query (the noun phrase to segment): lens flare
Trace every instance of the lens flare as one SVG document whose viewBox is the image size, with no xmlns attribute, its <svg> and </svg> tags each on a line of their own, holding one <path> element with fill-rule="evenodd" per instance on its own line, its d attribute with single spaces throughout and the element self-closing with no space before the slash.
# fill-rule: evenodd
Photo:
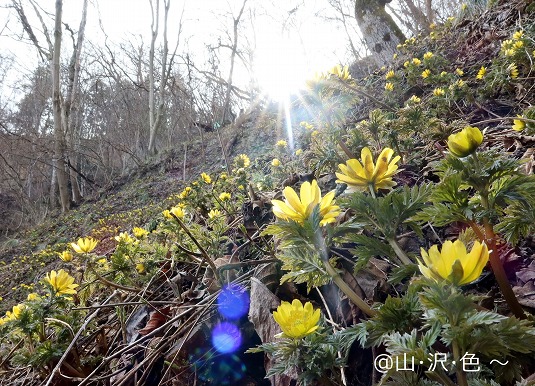
<svg viewBox="0 0 535 386">
<path fill-rule="evenodd" d="M 227 322 L 223 322 L 217 325 L 216 325 L 212 333 L 212 343 L 215 349 L 219 352 L 224 354 L 231 353 L 237 350 L 241 344 L 242 339 L 241 334 L 238 328 L 234 324 Z"/>
<path fill-rule="evenodd" d="M 220 314 L 229 319 L 234 320 L 238 319 L 245 315 L 248 311 L 250 302 L 248 292 L 242 287 L 235 284 L 231 284 L 223 288 L 217 299 L 217 303 Z"/>
<path fill-rule="evenodd" d="M 247 368 L 240 357 L 235 354 L 225 355 L 217 354 L 212 350 L 207 351 L 201 348 L 197 348 L 189 359 L 191 365 L 197 374 L 199 379 L 209 384 L 222 386 L 231 385 L 244 378 L 247 372 Z"/>
</svg>

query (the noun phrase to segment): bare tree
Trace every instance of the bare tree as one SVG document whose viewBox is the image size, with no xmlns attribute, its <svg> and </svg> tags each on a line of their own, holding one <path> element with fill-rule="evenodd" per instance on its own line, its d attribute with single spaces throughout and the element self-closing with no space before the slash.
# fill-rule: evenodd
<svg viewBox="0 0 535 386">
<path fill-rule="evenodd" d="M 65 212 L 70 209 L 70 200 L 68 188 L 68 176 L 66 172 L 65 152 L 66 148 L 64 131 L 62 125 L 62 99 L 60 85 L 60 60 L 62 32 L 61 24 L 62 18 L 62 0 L 56 0 L 55 5 L 55 18 L 54 35 L 53 54 L 51 64 L 53 113 L 54 121 L 54 136 L 55 140 L 54 149 L 54 156 L 53 160 L 55 167 L 62 211 Z"/>
<path fill-rule="evenodd" d="M 151 43 L 149 53 L 149 111 L 150 129 L 148 151 L 150 155 L 156 152 L 155 141 L 156 135 L 162 123 L 162 118 L 165 102 L 165 89 L 167 85 L 175 54 L 179 44 L 182 27 L 182 15 L 179 24 L 179 30 L 175 49 L 168 62 L 168 57 L 169 53 L 167 32 L 168 28 L 168 20 L 170 5 L 170 0 L 163 0 L 164 9 L 163 22 L 163 46 L 161 56 L 161 67 L 159 85 L 158 105 L 156 106 L 155 96 L 156 84 L 154 77 L 155 67 L 155 44 L 159 32 L 160 0 L 156 0 L 156 4 L 154 8 L 153 0 L 149 0 L 151 7 L 152 22 L 151 23 Z"/>
</svg>

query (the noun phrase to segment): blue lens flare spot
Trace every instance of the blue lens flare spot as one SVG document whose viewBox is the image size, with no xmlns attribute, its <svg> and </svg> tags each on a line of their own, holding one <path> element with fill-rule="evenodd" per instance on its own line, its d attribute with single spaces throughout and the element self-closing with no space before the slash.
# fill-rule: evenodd
<svg viewBox="0 0 535 386">
<path fill-rule="evenodd" d="M 224 354 L 231 353 L 235 351 L 240 347 L 242 339 L 241 334 L 237 326 L 231 323 L 227 322 L 223 322 L 215 326 L 212 332 L 212 343 L 215 349 L 219 352 Z"/>
<path fill-rule="evenodd" d="M 227 318 L 232 320 L 239 319 L 247 313 L 249 309 L 250 300 L 247 291 L 241 286 L 234 284 L 230 284 L 222 289 L 217 299 L 217 303 L 220 314 Z"/>
</svg>

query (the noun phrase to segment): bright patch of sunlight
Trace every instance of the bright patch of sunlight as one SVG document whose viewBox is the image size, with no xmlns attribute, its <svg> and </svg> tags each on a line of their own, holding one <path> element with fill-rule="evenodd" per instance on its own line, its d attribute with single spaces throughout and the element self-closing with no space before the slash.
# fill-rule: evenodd
<svg viewBox="0 0 535 386">
<path fill-rule="evenodd" d="M 261 90 L 275 100 L 282 101 L 305 86 L 305 81 L 313 77 L 315 71 L 311 69 L 311 63 L 307 60 L 307 56 L 301 41 L 294 37 L 287 36 L 285 37 L 281 36 L 277 38 L 272 34 L 266 34 L 267 40 L 258 45 L 254 60 L 253 75 Z"/>
</svg>

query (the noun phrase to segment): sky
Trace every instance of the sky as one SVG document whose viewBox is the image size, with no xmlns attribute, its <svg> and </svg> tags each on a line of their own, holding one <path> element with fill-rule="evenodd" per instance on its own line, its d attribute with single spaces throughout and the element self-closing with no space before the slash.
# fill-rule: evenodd
<svg viewBox="0 0 535 386">
<path fill-rule="evenodd" d="M 325 71 L 339 63 L 347 63 L 346 37 L 343 31 L 317 16 L 324 16 L 331 12 L 327 0 L 248 0 L 240 25 L 241 29 L 240 44 L 254 48 L 254 76 L 262 88 L 276 98 L 296 90 L 317 72 Z M 169 34 L 170 47 L 174 47 L 182 12 L 183 28 L 178 51 L 189 51 L 201 63 L 206 60 L 206 45 L 230 44 L 228 35 L 232 28 L 232 15 L 236 16 L 243 0 L 171 0 L 169 23 Z M 99 23 L 99 17 L 110 45 L 143 39 L 147 47 L 150 42 L 151 10 L 149 0 L 89 0 L 86 39 L 93 44 L 101 44 L 105 38 Z M 18 82 L 22 72 L 30 73 L 38 59 L 35 48 L 21 40 L 22 29 L 18 23 L 15 11 L 4 8 L 11 0 L 0 0 L 0 56 L 14 56 L 15 62 L 8 78 Z M 64 0 L 63 19 L 75 31 L 78 27 L 81 15 L 82 0 Z M 53 28 L 54 0 L 37 0 L 49 29 Z M 234 80 L 245 88 L 249 75 L 247 69 L 238 60 Z M 22 1 L 33 26 L 39 25 L 27 0 Z M 228 64 L 230 50 L 224 49 L 220 50 L 222 67 Z M 9 93 L 9 82 L 3 82 L 3 94 Z M 64 48 L 71 43 L 63 40 Z"/>
</svg>

